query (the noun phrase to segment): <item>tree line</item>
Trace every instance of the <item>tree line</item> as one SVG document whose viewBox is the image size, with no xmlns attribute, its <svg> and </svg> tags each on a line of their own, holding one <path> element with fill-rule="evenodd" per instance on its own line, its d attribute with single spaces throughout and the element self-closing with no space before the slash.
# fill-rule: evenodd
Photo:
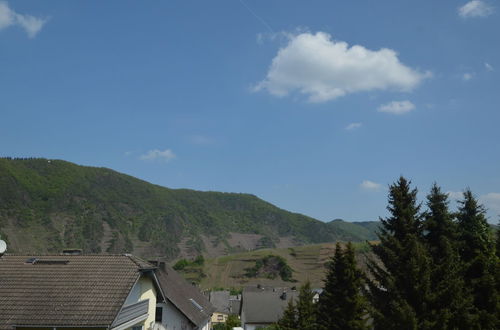
<svg viewBox="0 0 500 330">
<path fill-rule="evenodd" d="M 327 272 L 324 287 L 317 303 L 313 303 L 312 294 L 309 282 L 302 286 L 297 302 L 290 300 L 282 318 L 271 328 L 283 330 L 390 329 L 500 329 L 500 229 L 496 234 L 496 240 L 486 219 L 486 212 L 469 189 L 465 190 L 457 212 L 450 212 L 448 197 L 435 183 L 427 197 L 425 211 L 417 200 L 417 189 L 411 187 L 411 182 L 401 176 L 398 181 L 389 186 L 388 206 L 389 216 L 381 220 L 381 227 L 378 233 L 379 242 L 370 245 L 372 254 L 367 255 L 367 271 L 363 272 L 356 265 L 354 250 L 350 242 L 344 247 L 337 243 L 334 255 L 327 264 Z"/>
</svg>

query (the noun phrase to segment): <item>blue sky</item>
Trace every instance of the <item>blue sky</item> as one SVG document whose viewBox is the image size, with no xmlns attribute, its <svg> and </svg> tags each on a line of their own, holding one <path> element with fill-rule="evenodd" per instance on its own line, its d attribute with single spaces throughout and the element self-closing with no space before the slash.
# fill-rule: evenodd
<svg viewBox="0 0 500 330">
<path fill-rule="evenodd" d="M 387 186 L 403 174 L 412 180 L 424 198 L 434 180 L 451 194 L 453 208 L 459 192 L 468 186 L 488 208 L 489 221 L 496 224 L 500 210 L 500 26 L 498 1 L 293 1 L 289 0 L 257 1 L 33 1 L 0 1 L 0 155 L 18 157 L 42 157 L 64 159 L 78 164 L 108 167 L 166 187 L 252 193 L 278 206 L 326 221 L 336 218 L 351 220 L 373 220 L 386 214 Z"/>
</svg>

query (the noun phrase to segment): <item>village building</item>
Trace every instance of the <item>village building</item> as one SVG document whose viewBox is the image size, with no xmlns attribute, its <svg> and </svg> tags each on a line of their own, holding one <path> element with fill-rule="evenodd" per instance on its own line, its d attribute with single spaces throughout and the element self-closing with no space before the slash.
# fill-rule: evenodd
<svg viewBox="0 0 500 330">
<path fill-rule="evenodd" d="M 293 298 L 296 303 L 298 299 L 298 292 L 287 288 L 266 288 L 258 286 L 260 287 L 248 287 L 244 289 L 242 293 L 241 310 L 241 323 L 244 330 L 254 330 L 262 327 L 266 327 L 277 322 L 282 317 L 283 313 L 287 306 L 289 300 Z"/>
<path fill-rule="evenodd" d="M 230 314 L 230 301 L 229 299 L 230 295 L 230 291 L 211 291 L 209 295 L 209 299 L 212 305 L 214 306 L 215 310 L 212 316 L 211 322 L 213 327 L 214 326 L 220 323 L 225 323 Z"/>
<path fill-rule="evenodd" d="M 194 287 L 189 284 L 165 263 L 150 263 L 130 255 L 84 255 L 75 253 L 48 256 L 4 255 L 0 257 L 0 329 L 11 330 L 76 330 L 81 329 L 108 330 L 152 330 L 209 330 L 213 308 L 206 298 Z"/>
<path fill-rule="evenodd" d="M 211 291 L 209 294 L 209 299 L 215 310 L 212 316 L 211 322 L 213 326 L 220 323 L 225 323 L 230 315 L 235 315 L 239 317 L 241 304 L 241 295 L 230 295 L 230 291 L 226 290 L 221 291 Z"/>
</svg>

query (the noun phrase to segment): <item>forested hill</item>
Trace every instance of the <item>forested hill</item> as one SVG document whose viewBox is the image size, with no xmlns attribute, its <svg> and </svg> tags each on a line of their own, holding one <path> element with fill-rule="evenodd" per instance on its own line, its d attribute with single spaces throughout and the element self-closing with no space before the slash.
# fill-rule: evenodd
<svg viewBox="0 0 500 330">
<path fill-rule="evenodd" d="M 83 248 L 85 252 L 99 253 L 103 252 L 116 253 L 130 252 L 143 256 L 163 256 L 174 258 L 180 255 L 187 256 L 202 253 L 215 255 L 261 247 L 285 246 L 341 240 L 360 240 L 369 239 L 363 230 L 354 233 L 343 222 L 327 224 L 312 218 L 280 209 L 250 194 L 204 192 L 185 189 L 171 189 L 152 184 L 108 169 L 82 166 L 61 160 L 0 158 L 0 237 L 8 242 L 10 252 L 52 253 L 60 251 L 64 248 Z"/>
</svg>

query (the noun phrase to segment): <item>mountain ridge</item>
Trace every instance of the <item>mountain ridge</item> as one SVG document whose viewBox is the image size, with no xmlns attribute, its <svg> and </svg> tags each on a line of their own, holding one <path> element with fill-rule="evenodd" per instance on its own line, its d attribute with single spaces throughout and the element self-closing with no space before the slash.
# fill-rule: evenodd
<svg viewBox="0 0 500 330">
<path fill-rule="evenodd" d="M 7 240 L 11 251 L 22 252 L 57 252 L 66 247 L 77 247 L 92 253 L 119 253 L 130 252 L 144 257 L 163 256 L 170 259 L 201 254 L 217 255 L 264 247 L 287 246 L 347 240 L 364 240 L 369 238 L 363 229 L 339 223 L 332 225 L 298 213 L 293 213 L 277 207 L 251 194 L 173 189 L 149 183 L 143 180 L 105 168 L 78 165 L 67 161 L 41 158 L 0 158 L 0 235 Z"/>
</svg>

